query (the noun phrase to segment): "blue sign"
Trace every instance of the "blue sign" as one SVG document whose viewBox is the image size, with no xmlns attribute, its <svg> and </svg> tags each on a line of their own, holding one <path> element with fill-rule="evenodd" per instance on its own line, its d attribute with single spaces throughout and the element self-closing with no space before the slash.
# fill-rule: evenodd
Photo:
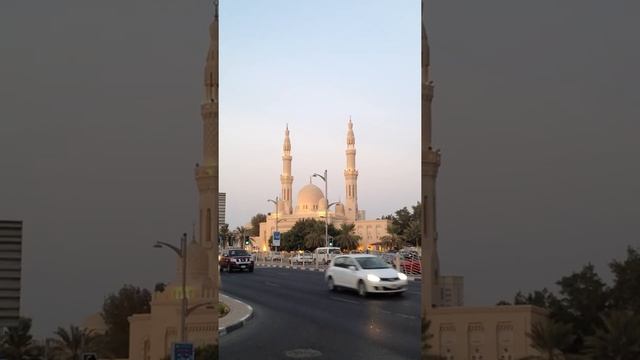
<svg viewBox="0 0 640 360">
<path fill-rule="evenodd" d="M 280 246 L 281 234 L 280 232 L 276 231 L 273 234 L 273 246 Z"/>
<path fill-rule="evenodd" d="M 193 343 L 174 343 L 172 349 L 172 360 L 195 360 L 194 347 Z"/>
</svg>

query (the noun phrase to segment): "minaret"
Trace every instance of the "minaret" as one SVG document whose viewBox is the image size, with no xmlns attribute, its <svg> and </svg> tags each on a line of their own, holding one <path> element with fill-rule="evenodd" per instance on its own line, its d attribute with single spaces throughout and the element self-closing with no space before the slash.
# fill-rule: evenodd
<svg viewBox="0 0 640 360">
<path fill-rule="evenodd" d="M 286 214 L 291 214 L 292 210 L 292 187 L 293 177 L 291 174 L 291 165 L 292 161 L 291 150 L 291 144 L 289 134 L 288 123 L 285 132 L 285 137 L 283 147 L 283 154 L 282 158 L 283 164 L 283 168 L 282 173 L 280 177 L 281 183 L 281 194 L 280 196 L 281 200 L 284 204 L 284 210 Z"/>
<path fill-rule="evenodd" d="M 346 155 L 347 163 L 344 171 L 345 181 L 345 214 L 348 221 L 354 221 L 358 220 L 357 184 L 357 180 L 358 172 L 356 168 L 356 158 L 355 139 L 351 117 L 348 124 L 347 143 Z"/>
<path fill-rule="evenodd" d="M 429 271 L 423 278 L 422 293 L 422 316 L 427 316 L 431 308 L 438 305 L 440 301 L 439 276 L 439 262 L 437 248 L 436 210 L 436 179 L 441 160 L 439 150 L 433 150 L 431 140 L 431 105 L 434 91 L 433 84 L 429 77 L 430 63 L 430 58 L 426 27 L 426 9 L 422 0 L 422 87 L 421 142 L 421 197 L 422 215 L 421 224 L 422 268 Z"/>
<path fill-rule="evenodd" d="M 203 163 L 195 167 L 195 177 L 199 193 L 199 241 L 209 252 L 210 273 L 214 284 L 214 288 L 217 292 L 218 266 L 218 194 L 219 190 L 218 149 L 219 140 L 218 135 L 219 114 L 218 109 L 218 29 L 219 25 L 218 16 L 218 0 L 214 0 L 214 17 L 209 29 L 210 35 L 210 44 L 204 71 L 204 99 L 201 105 L 201 113 L 203 124 Z"/>
</svg>

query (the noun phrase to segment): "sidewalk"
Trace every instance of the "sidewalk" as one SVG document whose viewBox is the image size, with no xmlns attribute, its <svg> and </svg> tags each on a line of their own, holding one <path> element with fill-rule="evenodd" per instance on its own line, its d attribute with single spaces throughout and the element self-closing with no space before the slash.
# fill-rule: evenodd
<svg viewBox="0 0 640 360">
<path fill-rule="evenodd" d="M 224 336 L 230 332 L 240 328 L 246 324 L 253 316 L 254 314 L 253 308 L 247 304 L 219 292 L 219 301 L 227 305 L 230 311 L 223 317 L 219 319 L 219 336 Z"/>
</svg>

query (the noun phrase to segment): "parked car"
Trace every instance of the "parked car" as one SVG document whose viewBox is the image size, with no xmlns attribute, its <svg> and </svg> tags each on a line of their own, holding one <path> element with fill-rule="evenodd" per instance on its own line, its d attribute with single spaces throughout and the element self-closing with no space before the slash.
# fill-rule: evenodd
<svg viewBox="0 0 640 360">
<path fill-rule="evenodd" d="M 254 267 L 254 261 L 251 254 L 249 254 L 246 250 L 242 249 L 225 249 L 222 253 L 219 261 L 220 271 L 226 270 L 228 272 L 235 270 L 246 270 L 253 273 Z"/>
<path fill-rule="evenodd" d="M 267 253 L 266 258 L 265 256 L 266 261 L 278 261 L 282 262 L 283 260 L 283 255 L 279 252 L 272 251 L 272 252 Z"/>
<path fill-rule="evenodd" d="M 308 264 L 313 263 L 314 259 L 311 253 L 307 251 L 299 253 L 298 253 L 293 256 L 289 259 L 291 265 L 298 264 Z"/>
<path fill-rule="evenodd" d="M 351 254 L 347 255 L 341 255 L 334 258 L 325 272 L 325 280 L 330 291 L 342 287 L 347 288 L 356 289 L 360 296 L 365 296 L 369 293 L 401 293 L 407 290 L 408 283 L 406 275 L 394 269 L 378 256 L 366 254 Z"/>
<path fill-rule="evenodd" d="M 340 248 L 336 247 L 319 247 L 314 250 L 313 257 L 313 261 L 318 264 L 328 264 L 333 258 L 341 253 Z"/>
</svg>

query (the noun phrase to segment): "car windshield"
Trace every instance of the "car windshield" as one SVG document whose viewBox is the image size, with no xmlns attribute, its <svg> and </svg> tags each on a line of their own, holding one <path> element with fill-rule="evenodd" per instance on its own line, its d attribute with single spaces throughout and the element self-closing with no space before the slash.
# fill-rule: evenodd
<svg viewBox="0 0 640 360">
<path fill-rule="evenodd" d="M 364 269 L 380 269 L 389 268 L 390 266 L 381 259 L 382 258 L 372 256 L 370 257 L 357 257 L 356 259 L 360 266 Z"/>
<path fill-rule="evenodd" d="M 244 250 L 230 250 L 229 253 L 230 256 L 249 256 L 248 252 Z"/>
</svg>

